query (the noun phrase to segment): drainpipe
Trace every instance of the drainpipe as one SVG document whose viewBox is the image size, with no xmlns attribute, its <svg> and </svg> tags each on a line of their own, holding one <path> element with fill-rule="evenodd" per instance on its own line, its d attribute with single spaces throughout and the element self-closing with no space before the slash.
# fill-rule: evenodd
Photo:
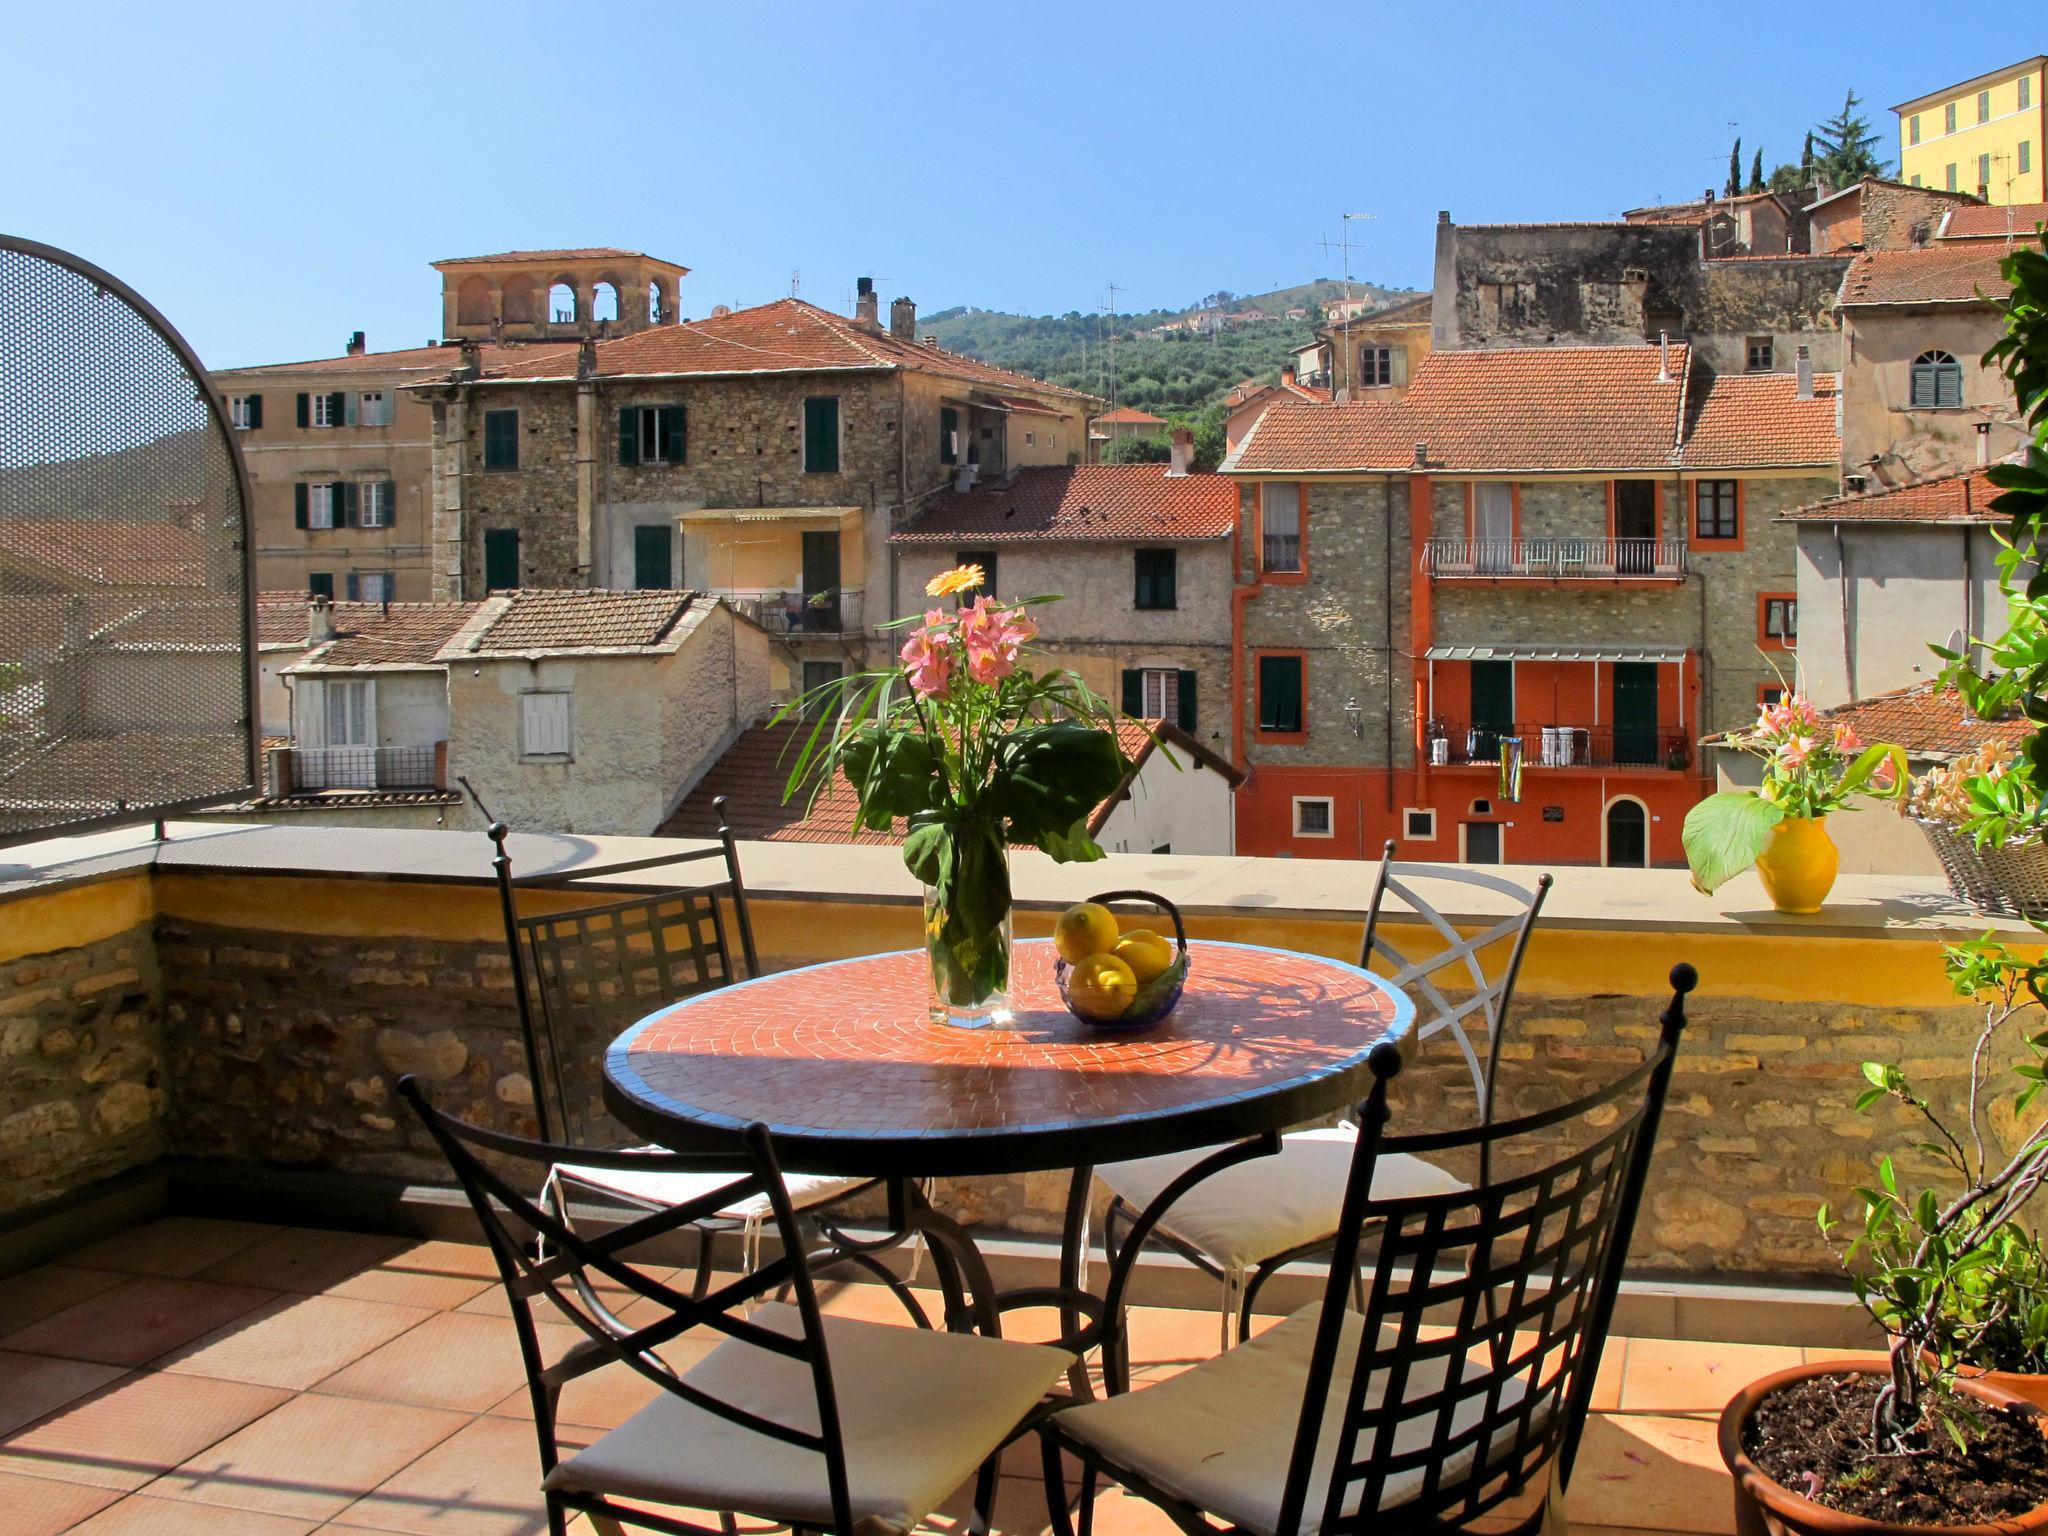
<svg viewBox="0 0 2048 1536">
<path fill-rule="evenodd" d="M 1393 585 L 1392 573 L 1393 539 L 1393 474 L 1383 476 L 1383 522 L 1384 544 L 1383 573 L 1383 604 L 1385 623 L 1385 662 L 1386 672 L 1384 726 L 1384 772 L 1385 808 L 1390 816 L 1395 810 L 1395 794 L 1392 781 L 1394 750 L 1396 701 L 1394 671 L 1395 637 L 1392 607 Z M 1361 840 L 1363 840 L 1363 819 L 1361 798 Z M 1365 851 L 1361 845 L 1361 859 Z"/>
<path fill-rule="evenodd" d="M 1846 702 L 1854 702 L 1858 696 L 1854 656 L 1854 619 L 1851 603 L 1851 590 L 1847 566 L 1845 541 L 1841 525 L 1838 521 L 1831 527 L 1837 556 L 1839 600 L 1842 612 L 1842 639 L 1845 688 L 1847 692 Z"/>
<path fill-rule="evenodd" d="M 1975 643 L 1974 630 L 1976 623 L 1974 598 L 1973 527 L 1966 522 L 1962 527 L 1963 601 L 1963 643 L 1959 649 L 1974 671 L 1975 664 Z M 1966 513 L 1969 509 L 1969 488 L 1967 478 L 1964 485 Z"/>
<path fill-rule="evenodd" d="M 594 344 L 586 342 L 583 348 L 591 360 L 586 366 L 579 361 L 576 406 L 576 550 L 577 576 L 584 587 L 593 586 L 595 575 L 592 555 L 596 466 L 595 443 L 597 385 L 594 373 Z"/>
<path fill-rule="evenodd" d="M 1244 607 L 1247 603 L 1258 596 L 1262 589 L 1258 583 L 1238 584 L 1243 570 L 1242 535 L 1245 514 L 1241 496 L 1240 510 L 1232 529 L 1231 656 L 1232 757 L 1235 763 L 1249 775 L 1254 771 L 1247 760 L 1244 723 L 1245 679 Z M 1253 481 L 1252 486 L 1254 498 L 1262 496 L 1262 489 Z"/>
</svg>

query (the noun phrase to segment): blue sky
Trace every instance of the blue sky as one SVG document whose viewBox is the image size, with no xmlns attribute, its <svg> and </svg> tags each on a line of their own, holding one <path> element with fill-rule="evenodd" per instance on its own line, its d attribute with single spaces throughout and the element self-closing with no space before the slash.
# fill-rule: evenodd
<svg viewBox="0 0 2048 1536">
<path fill-rule="evenodd" d="M 684 263 L 683 314 L 787 294 L 844 308 L 861 273 L 931 309 L 963 303 L 1035 313 L 1095 309 L 1116 283 L 1120 310 L 1183 305 L 1218 287 L 1245 293 L 1338 273 L 1340 214 L 1361 210 L 1354 277 L 1426 285 L 1436 209 L 1467 222 L 1611 217 L 1624 207 L 1720 185 L 1733 132 L 1774 160 L 1796 158 L 1804 131 L 1854 87 L 1893 147 L 1892 103 L 2009 62 L 2032 48 L 1995 27 L 1928 29 L 1924 5 L 1840 4 L 1351 6 L 1166 4 L 538 5 L 441 3 L 250 6 L 13 4 L 3 24 L 10 61 L 0 103 L 0 228 L 72 250 L 136 284 L 215 367 L 327 355 L 360 327 L 375 348 L 420 344 L 439 327 L 437 258 L 523 247 L 620 244 Z"/>
</svg>

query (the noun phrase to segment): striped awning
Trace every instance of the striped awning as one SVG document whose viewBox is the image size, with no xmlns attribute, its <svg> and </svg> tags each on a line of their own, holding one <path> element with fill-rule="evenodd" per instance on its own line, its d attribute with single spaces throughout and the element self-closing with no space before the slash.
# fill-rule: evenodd
<svg viewBox="0 0 2048 1536">
<path fill-rule="evenodd" d="M 1434 661 L 1516 660 L 1566 662 L 1678 662 L 1684 660 L 1687 653 L 1683 648 L 1620 645 L 1584 646 L 1529 644 L 1510 644 L 1486 646 L 1432 646 L 1426 653 L 1427 659 Z"/>
</svg>

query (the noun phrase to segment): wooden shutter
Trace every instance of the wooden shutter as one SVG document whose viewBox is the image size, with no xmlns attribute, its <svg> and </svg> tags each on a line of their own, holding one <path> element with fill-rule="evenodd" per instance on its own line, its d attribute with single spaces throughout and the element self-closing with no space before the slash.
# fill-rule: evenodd
<svg viewBox="0 0 2048 1536">
<path fill-rule="evenodd" d="M 337 398 L 342 402 L 343 414 L 339 419 L 340 423 L 352 427 L 359 425 L 361 420 L 360 397 L 352 392 L 340 394 Z"/>
<path fill-rule="evenodd" d="M 638 426 L 639 412 L 637 407 L 625 407 L 619 411 L 619 465 L 632 466 L 639 464 L 638 439 Z"/>
<path fill-rule="evenodd" d="M 1960 363 L 1948 363 L 1936 366 L 1935 375 L 1935 404 L 1940 407 L 1954 408 L 1962 406 L 1962 381 Z"/>
<path fill-rule="evenodd" d="M 485 529 L 484 539 L 485 587 L 491 591 L 514 589 L 520 585 L 519 564 L 519 534 L 516 528 Z"/>
<path fill-rule="evenodd" d="M 1143 713 L 1143 672 L 1137 669 L 1123 669 L 1122 674 L 1122 714 L 1132 718 L 1141 718 Z"/>
<path fill-rule="evenodd" d="M 361 601 L 361 579 L 359 573 L 351 572 L 346 576 L 346 596 L 348 601 Z"/>
<path fill-rule="evenodd" d="M 1935 387 L 1934 382 L 1934 367 L 1930 364 L 1914 364 L 1911 370 L 1909 402 L 1912 407 L 1919 408 L 1932 406 L 1934 402 Z"/>
<path fill-rule="evenodd" d="M 262 427 L 262 414 L 263 398 L 261 394 L 252 394 L 245 397 L 245 420 L 248 430 Z"/>
<path fill-rule="evenodd" d="M 658 434 L 665 462 L 671 465 L 681 465 L 686 462 L 687 448 L 687 415 L 685 407 L 679 405 L 660 408 L 657 415 Z"/>
<path fill-rule="evenodd" d="M 1260 729 L 1278 732 L 1299 732 L 1302 728 L 1302 663 L 1299 657 L 1261 656 L 1258 668 L 1258 708 Z"/>
<path fill-rule="evenodd" d="M 297 415 L 297 425 L 301 428 L 306 428 L 310 426 L 311 417 L 310 396 L 308 392 L 299 392 L 296 397 Z"/>
<path fill-rule="evenodd" d="M 840 468 L 839 425 L 839 401 L 837 397 L 812 397 L 806 399 L 804 407 L 804 465 L 806 473 L 836 473 Z"/>
<path fill-rule="evenodd" d="M 337 527 L 352 527 L 361 525 L 361 485 L 355 482 L 337 483 L 334 489 L 335 497 L 335 523 Z"/>
<path fill-rule="evenodd" d="M 348 411 L 348 396 L 343 392 L 333 392 L 328 397 L 328 425 L 332 427 L 343 425 L 347 421 Z"/>
<path fill-rule="evenodd" d="M 380 508 L 384 526 L 392 526 L 395 522 L 396 494 L 396 480 L 380 481 Z"/>
<path fill-rule="evenodd" d="M 1154 606 L 1160 609 L 1173 609 L 1177 607 L 1177 550 L 1167 549 L 1154 552 Z"/>
<path fill-rule="evenodd" d="M 522 753 L 527 756 L 570 756 L 570 696 L 566 691 L 522 694 Z"/>
<path fill-rule="evenodd" d="M 1396 345 L 1391 348 L 1391 383 L 1396 386 L 1405 386 L 1408 381 L 1408 348 L 1404 345 Z"/>
<path fill-rule="evenodd" d="M 306 482 L 299 482 L 294 485 L 295 527 L 305 529 L 309 527 L 309 488 Z M 306 397 L 300 396 L 302 403 Z"/>
<path fill-rule="evenodd" d="M 1198 689 L 1198 673 L 1191 669 L 1181 669 L 1178 674 L 1177 723 L 1182 730 L 1192 733 L 1197 729 L 1198 715 L 1197 697 Z"/>
</svg>

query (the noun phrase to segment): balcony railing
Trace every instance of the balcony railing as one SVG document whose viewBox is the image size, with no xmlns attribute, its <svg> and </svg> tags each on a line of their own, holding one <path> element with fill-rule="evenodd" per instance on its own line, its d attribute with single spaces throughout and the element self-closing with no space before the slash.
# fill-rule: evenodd
<svg viewBox="0 0 2048 1536">
<path fill-rule="evenodd" d="M 1429 539 L 1424 552 L 1424 572 L 1435 579 L 1617 580 L 1630 578 L 1680 580 L 1686 575 L 1687 547 L 1684 540 L 1636 538 L 1615 539 L 1559 537 L 1489 540 L 1448 537 Z"/>
<path fill-rule="evenodd" d="M 386 747 L 329 747 L 279 748 L 270 752 L 270 792 L 276 796 L 344 789 L 424 789 L 445 787 L 445 743 Z"/>
<path fill-rule="evenodd" d="M 736 610 L 773 633 L 831 635 L 858 632 L 862 629 L 862 589 L 831 588 L 812 593 L 791 589 L 713 589 L 732 603 Z"/>
<path fill-rule="evenodd" d="M 1432 766 L 1499 765 L 1505 744 L 1520 743 L 1524 768 L 1659 768 L 1681 771 L 1692 765 L 1692 745 L 1688 733 L 1664 729 L 1631 730 L 1624 728 L 1520 724 L 1511 729 L 1447 722 L 1432 728 L 1426 742 L 1428 761 Z"/>
</svg>

